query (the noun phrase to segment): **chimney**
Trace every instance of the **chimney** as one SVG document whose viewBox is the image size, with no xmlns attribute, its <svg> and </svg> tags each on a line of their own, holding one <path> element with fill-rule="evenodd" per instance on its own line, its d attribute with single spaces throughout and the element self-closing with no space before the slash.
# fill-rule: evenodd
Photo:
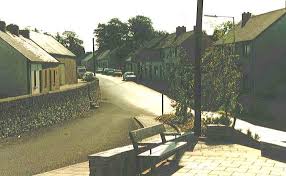
<svg viewBox="0 0 286 176">
<path fill-rule="evenodd" d="M 12 24 L 11 24 L 7 26 L 7 30 L 12 34 L 17 35 L 15 36 L 19 36 L 19 26 Z"/>
<path fill-rule="evenodd" d="M 176 37 L 177 37 L 186 32 L 186 27 L 184 26 L 180 27 L 182 26 L 178 26 L 176 29 Z"/>
<path fill-rule="evenodd" d="M 20 35 L 21 35 L 26 38 L 29 39 L 30 39 L 30 31 L 28 30 L 21 30 L 19 31 Z"/>
<path fill-rule="evenodd" d="M 252 14 L 248 12 L 246 14 L 245 11 L 242 15 L 242 22 L 241 27 L 244 27 L 251 17 Z"/>
<path fill-rule="evenodd" d="M 0 31 L 5 32 L 6 32 L 6 25 L 5 21 L 0 21 Z"/>
</svg>

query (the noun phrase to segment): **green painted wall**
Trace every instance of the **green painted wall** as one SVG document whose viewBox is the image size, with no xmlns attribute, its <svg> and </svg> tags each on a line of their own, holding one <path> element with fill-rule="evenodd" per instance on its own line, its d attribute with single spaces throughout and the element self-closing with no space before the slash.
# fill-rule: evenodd
<svg viewBox="0 0 286 176">
<path fill-rule="evenodd" d="M 255 52 L 254 55 L 254 64 L 253 71 L 255 79 L 255 92 L 256 96 L 269 96 L 271 97 L 280 96 L 279 89 L 282 87 L 286 88 L 286 28 L 286 17 L 284 16 L 283 18 L 275 23 L 259 37 L 255 40 L 254 45 Z M 285 88 L 283 92 L 284 95 Z"/>
<path fill-rule="evenodd" d="M 28 69 L 29 65 L 26 58 L 8 44 L 0 38 L 0 81 L 1 79 L 0 86 L 0 98 L 20 95 L 29 94 L 30 92 L 28 85 Z"/>
</svg>

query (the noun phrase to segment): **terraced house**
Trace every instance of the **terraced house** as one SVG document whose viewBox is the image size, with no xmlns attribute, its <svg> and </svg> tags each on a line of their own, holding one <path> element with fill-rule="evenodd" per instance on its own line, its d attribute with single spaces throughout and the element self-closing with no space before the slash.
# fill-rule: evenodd
<svg viewBox="0 0 286 176">
<path fill-rule="evenodd" d="M 281 9 L 258 15 L 253 15 L 250 13 L 243 13 L 241 22 L 236 25 L 235 29 L 236 51 L 239 55 L 243 71 L 243 95 L 241 100 L 244 105 L 244 107 L 251 111 L 259 112 L 264 116 L 272 117 L 279 120 L 284 117 L 281 114 L 285 108 L 286 88 L 286 79 L 285 75 L 286 61 L 286 48 L 285 50 L 286 42 L 286 9 Z M 226 37 L 216 43 L 216 45 L 223 46 L 234 42 L 234 36 L 232 30 L 226 35 Z"/>
<path fill-rule="evenodd" d="M 66 48 L 54 38 L 51 36 L 44 34 L 36 32 L 30 31 L 29 36 L 29 38 L 53 57 L 57 59 L 60 63 L 60 85 L 70 84 L 74 84 L 77 83 L 76 64 L 76 56 L 70 51 Z"/>
<path fill-rule="evenodd" d="M 0 98 L 11 97 L 28 94 L 36 94 L 50 91 L 59 89 L 59 72 L 58 70 L 59 62 L 32 41 L 25 37 L 30 33 L 27 31 L 19 31 L 19 27 L 13 24 L 6 26 L 6 23 L 4 21 L 0 21 L 0 81 L 1 79 L 0 88 Z"/>
<path fill-rule="evenodd" d="M 135 72 L 138 76 L 139 79 L 144 80 L 159 82 L 161 81 L 164 82 L 166 81 L 168 76 L 168 72 L 174 64 L 178 62 L 181 57 L 183 57 L 191 62 L 194 62 L 195 55 L 195 39 L 193 31 L 186 31 L 186 27 L 182 26 L 183 27 L 177 27 L 175 33 L 170 34 L 156 38 L 145 44 L 142 48 L 131 54 L 129 56 L 126 60 L 126 70 Z M 207 34 L 203 34 L 203 49 L 209 47 L 212 43 L 211 38 Z"/>
<path fill-rule="evenodd" d="M 97 55 L 98 55 L 98 52 L 96 52 L 93 54 L 92 52 L 88 52 L 84 55 L 86 56 L 81 60 L 81 65 L 87 67 L 85 68 L 89 71 L 94 71 L 94 66 L 95 68 L 96 62 L 98 60 L 95 60 Z"/>
</svg>

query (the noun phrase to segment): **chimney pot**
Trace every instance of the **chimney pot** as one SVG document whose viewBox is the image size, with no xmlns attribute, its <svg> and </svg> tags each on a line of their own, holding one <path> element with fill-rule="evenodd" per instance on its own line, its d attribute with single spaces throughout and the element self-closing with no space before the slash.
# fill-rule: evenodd
<svg viewBox="0 0 286 176">
<path fill-rule="evenodd" d="M 26 38 L 29 39 L 30 39 L 30 31 L 28 30 L 21 30 L 19 31 L 20 35 L 21 35 Z"/>
<path fill-rule="evenodd" d="M 19 36 L 19 26 L 12 24 L 11 24 L 7 26 L 7 30 L 12 34 L 17 35 L 15 36 Z"/>
<path fill-rule="evenodd" d="M 176 37 L 177 37 L 186 32 L 186 27 L 184 26 L 180 27 L 182 26 L 178 26 L 176 29 Z"/>
<path fill-rule="evenodd" d="M 5 21 L 0 21 L 0 31 L 5 32 L 6 30 L 6 25 Z"/>
<path fill-rule="evenodd" d="M 244 27 L 251 17 L 252 14 L 249 12 L 245 13 L 245 11 L 242 15 L 242 22 L 241 26 Z"/>
</svg>

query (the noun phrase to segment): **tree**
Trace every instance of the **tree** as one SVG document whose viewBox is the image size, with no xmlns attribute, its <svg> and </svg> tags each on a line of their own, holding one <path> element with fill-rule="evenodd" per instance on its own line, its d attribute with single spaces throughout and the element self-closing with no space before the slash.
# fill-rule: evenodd
<svg viewBox="0 0 286 176">
<path fill-rule="evenodd" d="M 230 113 L 234 118 L 233 128 L 235 126 L 237 111 L 242 108 L 239 102 L 241 77 L 242 76 L 239 61 L 239 57 L 233 53 L 233 45 L 225 45 L 223 46 L 210 48 L 205 54 L 203 58 L 202 71 L 202 90 L 203 108 L 208 111 L 221 109 L 225 112 L 225 116 L 228 117 Z"/>
<path fill-rule="evenodd" d="M 139 47 L 143 42 L 151 40 L 155 35 L 155 31 L 152 25 L 152 20 L 149 18 L 144 16 L 136 15 L 138 16 L 129 19 L 128 22 L 129 29 L 130 33 L 131 39 L 136 47 Z"/>
<path fill-rule="evenodd" d="M 127 24 L 122 22 L 117 18 L 113 18 L 106 24 L 98 24 L 98 27 L 94 30 L 94 34 L 96 37 L 96 41 L 98 46 L 100 50 L 104 50 L 109 49 L 111 50 L 117 48 L 115 47 L 122 46 L 128 39 L 128 33 L 129 33 Z"/>
<path fill-rule="evenodd" d="M 233 22 L 229 21 L 225 22 L 220 25 L 216 26 L 213 34 L 213 39 L 214 41 L 218 41 L 220 39 L 233 29 Z"/>
<path fill-rule="evenodd" d="M 174 63 L 171 68 L 168 69 L 168 73 L 166 73 L 168 78 L 169 88 L 169 94 L 170 94 L 172 98 L 176 100 L 176 116 L 180 119 L 182 123 L 186 122 L 187 118 L 189 117 L 188 112 L 189 108 L 190 110 L 194 103 L 194 68 L 193 66 L 186 57 L 186 52 L 181 48 L 179 48 L 177 62 Z"/>
<path fill-rule="evenodd" d="M 73 53 L 77 56 L 77 64 L 80 64 L 80 58 L 85 54 L 85 50 L 83 46 L 82 47 L 83 42 L 78 36 L 75 32 L 71 31 L 64 31 L 61 35 L 58 33 L 56 34 L 55 39 L 63 45 Z"/>
</svg>

